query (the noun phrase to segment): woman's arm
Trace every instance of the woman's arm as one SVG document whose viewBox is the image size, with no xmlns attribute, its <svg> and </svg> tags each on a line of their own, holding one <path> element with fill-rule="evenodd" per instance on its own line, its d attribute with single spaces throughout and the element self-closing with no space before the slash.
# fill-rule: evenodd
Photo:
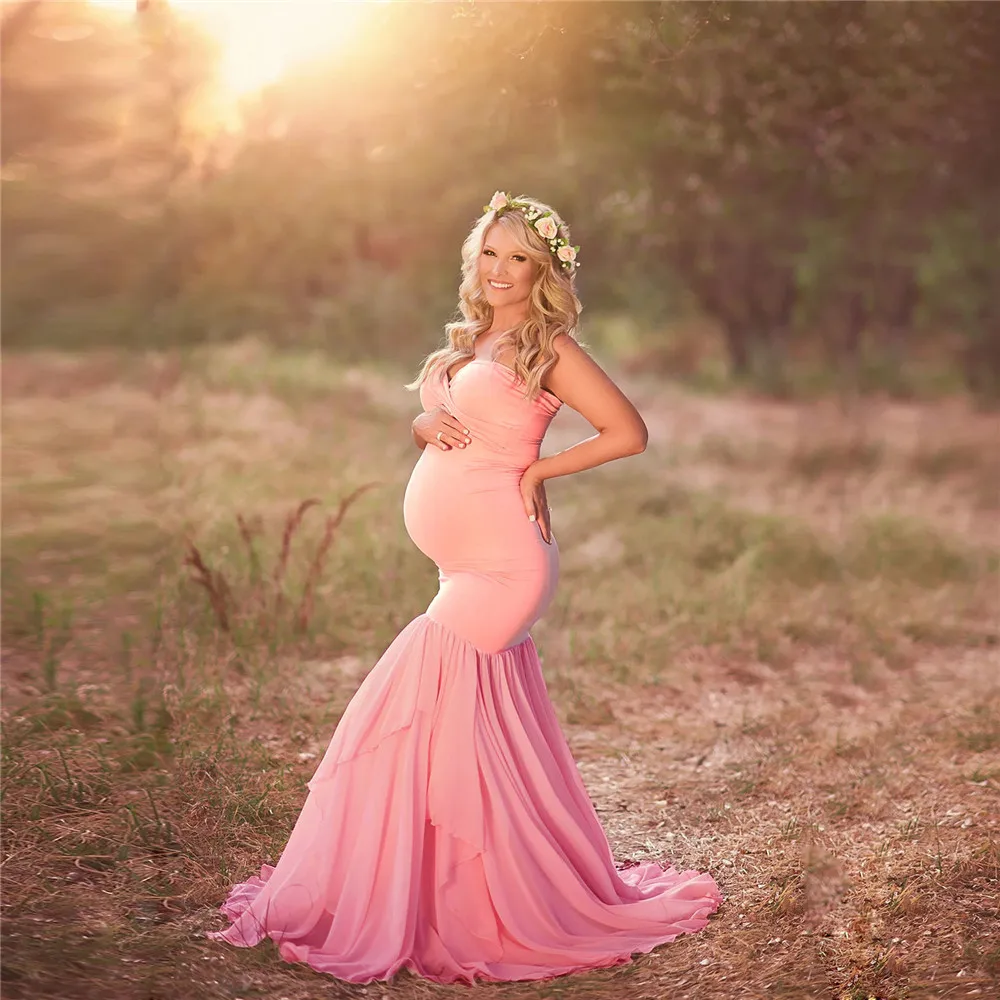
<svg viewBox="0 0 1000 1000">
<path fill-rule="evenodd" d="M 648 442 L 648 431 L 644 421 L 634 406 L 598 364 L 570 337 L 559 334 L 554 343 L 558 359 L 548 374 L 546 387 L 590 422 L 599 433 L 555 455 L 539 459 L 526 470 L 521 481 L 521 493 L 529 519 L 537 521 L 545 541 L 551 542 L 550 523 L 544 484 L 546 480 L 589 469 L 616 459 L 641 453 Z"/>
<path fill-rule="evenodd" d="M 648 431 L 644 421 L 634 406 L 605 372 L 572 338 L 562 334 L 554 341 L 558 360 L 548 374 L 547 387 L 567 405 L 581 414 L 597 430 L 597 434 L 555 455 L 540 459 L 528 469 L 536 480 L 542 481 L 589 469 L 613 460 L 644 452 L 648 439 Z"/>
</svg>

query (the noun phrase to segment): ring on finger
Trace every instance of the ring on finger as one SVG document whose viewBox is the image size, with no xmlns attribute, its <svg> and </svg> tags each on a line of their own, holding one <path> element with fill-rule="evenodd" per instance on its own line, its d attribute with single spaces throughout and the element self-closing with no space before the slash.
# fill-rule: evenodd
<svg viewBox="0 0 1000 1000">
<path fill-rule="evenodd" d="M 440 442 L 443 438 L 443 431 L 439 431 L 436 435 L 436 439 Z"/>
</svg>

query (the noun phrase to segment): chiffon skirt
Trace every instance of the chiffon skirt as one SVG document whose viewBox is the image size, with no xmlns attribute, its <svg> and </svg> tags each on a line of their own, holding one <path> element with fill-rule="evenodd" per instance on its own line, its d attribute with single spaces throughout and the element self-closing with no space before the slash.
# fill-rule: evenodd
<svg viewBox="0 0 1000 1000">
<path fill-rule="evenodd" d="M 307 799 L 276 867 L 264 864 L 259 875 L 233 887 L 221 909 L 232 923 L 209 938 L 246 948 L 270 936 L 282 958 L 357 984 L 387 979 L 403 968 L 436 982 L 543 979 L 578 970 L 615 966 L 681 935 L 702 930 L 724 897 L 710 874 L 644 862 L 619 871 L 547 694 L 536 649 L 530 636 L 497 652 L 486 652 L 428 613 L 415 617 L 392 642 L 350 702 L 308 787 Z"/>
</svg>

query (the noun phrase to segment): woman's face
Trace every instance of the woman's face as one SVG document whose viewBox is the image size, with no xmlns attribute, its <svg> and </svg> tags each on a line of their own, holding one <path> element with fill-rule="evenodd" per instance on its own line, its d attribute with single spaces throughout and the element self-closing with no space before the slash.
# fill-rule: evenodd
<svg viewBox="0 0 1000 1000">
<path fill-rule="evenodd" d="M 534 281 L 537 265 L 528 257 L 512 235 L 502 226 L 493 223 L 487 230 L 479 260 L 479 277 L 486 299 L 492 307 L 508 307 L 525 301 L 529 298 Z"/>
</svg>

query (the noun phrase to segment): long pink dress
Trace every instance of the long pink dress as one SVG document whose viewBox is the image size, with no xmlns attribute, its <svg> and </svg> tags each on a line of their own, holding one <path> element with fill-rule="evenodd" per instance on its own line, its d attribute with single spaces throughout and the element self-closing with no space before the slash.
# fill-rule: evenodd
<svg viewBox="0 0 1000 1000">
<path fill-rule="evenodd" d="M 233 887 L 221 908 L 232 924 L 207 936 L 245 948 L 272 937 L 282 958 L 355 983 L 387 979 L 403 967 L 436 982 L 539 979 L 627 962 L 631 956 L 705 927 L 724 897 L 711 875 L 647 862 L 619 871 L 548 697 L 535 644 L 527 632 L 550 602 L 558 573 L 558 549 L 525 514 L 518 486 L 561 402 L 549 392 L 527 401 L 517 375 L 480 352 L 450 380 L 442 371 L 423 383 L 419 394 L 425 410 L 442 403 L 471 430 L 472 443 L 465 450 L 425 447 L 407 483 L 403 518 L 412 541 L 439 567 L 440 589 L 426 611 L 405 626 L 359 686 L 308 786 L 308 795 L 278 863 Z"/>
</svg>

